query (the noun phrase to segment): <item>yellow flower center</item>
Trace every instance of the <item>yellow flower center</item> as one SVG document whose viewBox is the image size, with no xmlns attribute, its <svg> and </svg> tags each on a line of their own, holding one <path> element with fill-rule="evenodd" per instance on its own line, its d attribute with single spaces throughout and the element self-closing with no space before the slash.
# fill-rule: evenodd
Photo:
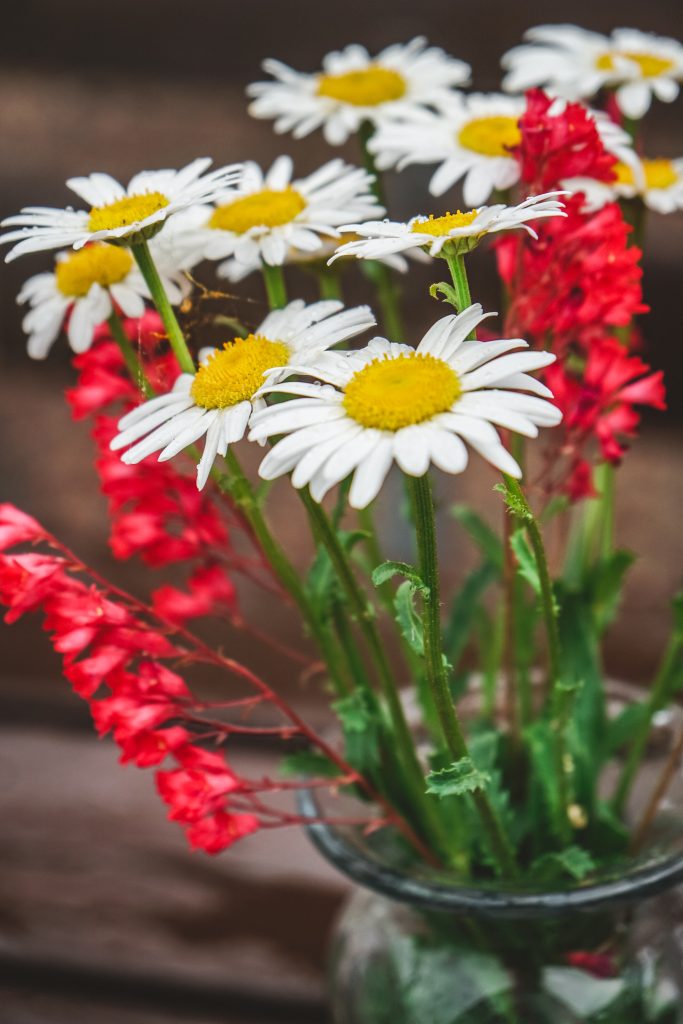
<svg viewBox="0 0 683 1024">
<path fill-rule="evenodd" d="M 678 179 L 678 175 L 672 161 L 667 159 L 646 159 L 642 161 L 646 185 L 647 189 L 666 189 L 677 183 Z"/>
<path fill-rule="evenodd" d="M 407 426 L 420 423 L 450 409 L 461 395 L 460 379 L 447 363 L 430 355 L 415 352 L 401 355 L 395 358 L 379 357 L 354 374 L 345 389 L 343 405 L 349 416 L 367 428 L 395 431 Z"/>
<path fill-rule="evenodd" d="M 430 214 L 428 218 L 414 222 L 411 227 L 411 231 L 415 233 L 424 233 L 435 236 L 441 236 L 448 235 L 453 229 L 469 226 L 477 218 L 477 210 L 465 212 L 447 213 L 442 216 L 436 217 Z"/>
<path fill-rule="evenodd" d="M 458 142 L 465 148 L 486 156 L 493 157 L 509 156 L 511 149 L 519 144 L 521 140 L 521 135 L 517 118 L 509 116 L 492 116 L 477 118 L 465 124 L 458 134 Z"/>
<path fill-rule="evenodd" d="M 650 54 L 630 51 L 625 51 L 615 56 L 621 56 L 637 64 L 644 78 L 656 77 L 672 69 L 675 64 L 671 60 Z M 610 53 L 604 53 L 598 57 L 595 63 L 597 68 L 604 71 L 613 71 L 615 67 L 614 56 Z"/>
<path fill-rule="evenodd" d="M 160 210 L 169 205 L 169 199 L 160 192 L 151 192 L 147 194 L 128 196 L 100 207 L 93 207 L 90 212 L 88 227 L 90 231 L 108 230 L 136 224 Z"/>
<path fill-rule="evenodd" d="M 250 334 L 247 338 L 236 338 L 211 355 L 208 361 L 197 370 L 191 389 L 191 395 L 196 405 L 207 409 L 226 408 L 252 398 L 254 394 L 264 383 L 264 372 L 275 367 L 286 365 L 291 354 L 289 346 L 282 342 L 274 342 L 262 336 Z"/>
<path fill-rule="evenodd" d="M 634 186 L 634 173 L 632 168 L 627 163 L 619 162 L 615 164 L 613 169 L 616 176 L 616 184 Z"/>
<path fill-rule="evenodd" d="M 367 68 L 336 75 L 323 75 L 318 78 L 317 95 L 329 98 L 356 106 L 375 106 L 402 98 L 406 92 L 407 84 L 402 75 L 395 70 L 377 65 L 373 65 Z"/>
<path fill-rule="evenodd" d="M 307 202 L 296 189 L 289 186 L 280 190 L 265 189 L 243 197 L 218 207 L 214 211 L 208 223 L 209 228 L 243 234 L 255 227 L 263 227 L 274 228 L 293 221 L 306 208 Z"/>
<path fill-rule="evenodd" d="M 132 269 L 133 259 L 127 249 L 105 243 L 89 245 L 73 253 L 56 265 L 55 274 L 57 287 L 62 294 L 68 297 L 78 298 L 86 296 L 94 283 L 106 288 L 123 280 Z"/>
<path fill-rule="evenodd" d="M 661 158 L 659 159 L 643 159 L 642 164 L 646 189 L 667 189 L 678 182 L 678 174 L 671 160 Z M 617 177 L 617 184 L 632 186 L 636 183 L 633 170 L 629 165 L 620 162 L 615 165 L 614 171 Z"/>
</svg>

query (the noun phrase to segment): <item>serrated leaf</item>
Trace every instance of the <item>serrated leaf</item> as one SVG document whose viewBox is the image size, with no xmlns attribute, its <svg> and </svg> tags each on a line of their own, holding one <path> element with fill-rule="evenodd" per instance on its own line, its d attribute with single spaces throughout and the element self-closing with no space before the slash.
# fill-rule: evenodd
<svg viewBox="0 0 683 1024">
<path fill-rule="evenodd" d="M 424 655 L 424 641 L 422 621 L 415 608 L 415 588 L 411 580 L 406 580 L 398 588 L 394 597 L 395 617 L 404 638 L 413 651 L 420 655 Z"/>
<path fill-rule="evenodd" d="M 523 501 L 502 484 L 496 484 L 493 489 L 502 494 L 506 505 L 509 511 L 521 521 L 526 522 L 531 518 L 529 510 Z"/>
<path fill-rule="evenodd" d="M 531 825 L 537 849 L 546 849 L 557 841 L 562 842 L 565 831 L 564 812 L 561 799 L 555 752 L 556 738 L 548 722 L 539 719 L 526 729 L 524 734 L 527 742 L 530 759 L 532 792 L 530 802 L 532 818 Z"/>
<path fill-rule="evenodd" d="M 440 797 L 459 796 L 486 788 L 490 780 L 490 775 L 478 769 L 470 757 L 464 757 L 446 768 L 436 771 L 429 772 L 426 778 L 427 786 L 427 791 Z"/>
<path fill-rule="evenodd" d="M 375 587 L 380 587 L 386 582 L 395 576 L 400 575 L 411 582 L 416 590 L 418 590 L 427 598 L 429 594 L 429 589 L 423 581 L 417 570 L 412 566 L 407 563 L 398 561 L 385 561 L 374 569 L 372 573 L 372 582 Z"/>
<path fill-rule="evenodd" d="M 439 300 L 439 296 L 443 296 L 442 301 L 452 305 L 458 311 L 458 303 L 457 294 L 453 286 L 445 282 L 434 282 L 429 289 L 429 293 L 432 298 Z"/>
<path fill-rule="evenodd" d="M 450 512 L 456 520 L 469 535 L 491 564 L 501 573 L 504 565 L 504 549 L 500 539 L 487 523 L 467 506 L 463 505 L 456 505 L 451 507 Z"/>
<path fill-rule="evenodd" d="M 589 853 L 584 849 L 576 845 L 572 845 L 560 851 L 543 854 L 534 861 L 530 868 L 530 873 L 536 881 L 548 883 L 558 881 L 567 876 L 577 881 L 581 881 L 596 868 L 595 862 Z"/>
<path fill-rule="evenodd" d="M 517 569 L 520 575 L 540 598 L 542 591 L 536 562 L 524 529 L 516 529 L 510 537 L 510 545 L 517 560 Z"/>
<path fill-rule="evenodd" d="M 313 750 L 301 750 L 290 754 L 283 759 L 280 765 L 280 770 L 283 775 L 290 776 L 313 776 L 329 778 L 340 776 L 339 768 L 328 758 L 320 752 Z"/>
</svg>

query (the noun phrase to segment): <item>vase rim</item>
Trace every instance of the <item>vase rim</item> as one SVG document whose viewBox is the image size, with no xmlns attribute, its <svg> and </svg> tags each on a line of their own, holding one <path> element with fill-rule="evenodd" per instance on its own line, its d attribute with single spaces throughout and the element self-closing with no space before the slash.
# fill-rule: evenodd
<svg viewBox="0 0 683 1024">
<path fill-rule="evenodd" d="M 439 879 L 416 878 L 396 868 L 385 865 L 365 854 L 340 830 L 320 820 L 321 811 L 313 790 L 300 790 L 297 797 L 298 811 L 309 823 L 304 826 L 313 844 L 324 857 L 354 882 L 397 901 L 430 910 L 467 913 L 493 917 L 528 918 L 553 915 L 558 916 L 576 911 L 594 911 L 604 907 L 630 903 L 654 896 L 683 882 L 683 853 L 664 854 L 618 877 L 576 885 L 572 888 L 539 890 L 462 885 L 451 885 Z"/>
</svg>

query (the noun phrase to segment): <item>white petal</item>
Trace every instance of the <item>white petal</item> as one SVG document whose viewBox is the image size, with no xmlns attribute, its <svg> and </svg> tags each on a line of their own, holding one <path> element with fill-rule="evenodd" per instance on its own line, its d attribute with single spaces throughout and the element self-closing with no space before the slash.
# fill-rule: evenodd
<svg viewBox="0 0 683 1024">
<path fill-rule="evenodd" d="M 401 469 L 410 476 L 419 477 L 424 475 L 428 470 L 430 459 L 429 439 L 427 430 L 420 425 L 414 425 L 402 429 L 396 432 L 394 439 L 394 456 Z"/>
<path fill-rule="evenodd" d="M 393 461 L 393 438 L 386 434 L 373 450 L 359 466 L 355 472 L 349 493 L 349 503 L 352 508 L 362 509 L 372 502 L 379 492 L 382 486 Z"/>
</svg>

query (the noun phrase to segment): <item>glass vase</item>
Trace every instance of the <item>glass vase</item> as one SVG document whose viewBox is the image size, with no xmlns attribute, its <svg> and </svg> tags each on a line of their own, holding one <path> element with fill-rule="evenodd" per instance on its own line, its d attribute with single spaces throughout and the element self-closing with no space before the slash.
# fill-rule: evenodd
<svg viewBox="0 0 683 1024">
<path fill-rule="evenodd" d="M 604 873 L 563 889 L 543 890 L 493 883 L 460 883 L 425 866 L 402 860 L 386 829 L 366 836 L 357 828 L 320 824 L 324 812 L 314 792 L 304 792 L 299 805 L 304 815 L 318 820 L 307 828 L 320 853 L 358 885 L 343 909 L 331 942 L 329 979 L 333 1024 L 683 1024 L 683 779 L 677 774 L 645 849 Z M 683 716 L 677 710 L 661 721 L 634 795 L 632 813 L 639 813 L 666 758 Z"/>
</svg>

